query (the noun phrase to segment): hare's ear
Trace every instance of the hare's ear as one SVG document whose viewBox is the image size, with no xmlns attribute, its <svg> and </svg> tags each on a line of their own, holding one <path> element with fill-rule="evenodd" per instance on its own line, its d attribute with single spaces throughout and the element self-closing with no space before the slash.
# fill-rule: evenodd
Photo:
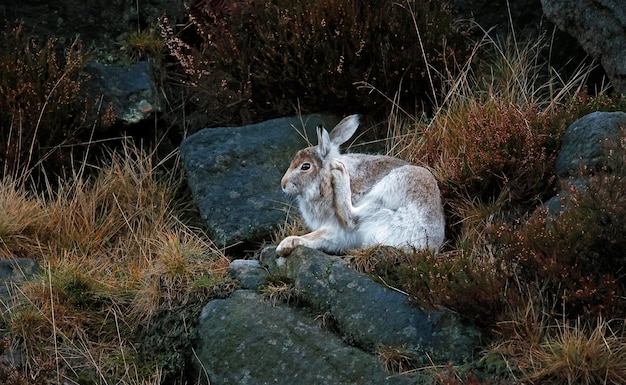
<svg viewBox="0 0 626 385">
<path fill-rule="evenodd" d="M 333 148 L 333 144 L 331 141 L 328 131 L 320 124 L 317 128 L 317 135 L 318 139 L 317 152 L 321 159 L 325 159 L 330 152 Z"/>
<path fill-rule="evenodd" d="M 339 122 L 335 128 L 331 131 L 330 136 L 330 140 L 334 145 L 339 146 L 349 140 L 355 132 L 359 125 L 359 121 L 360 115 L 350 115 Z"/>
</svg>

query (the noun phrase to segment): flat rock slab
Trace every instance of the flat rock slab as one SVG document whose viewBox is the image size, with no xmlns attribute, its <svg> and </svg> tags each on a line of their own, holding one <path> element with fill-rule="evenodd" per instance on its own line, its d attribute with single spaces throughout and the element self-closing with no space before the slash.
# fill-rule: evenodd
<svg viewBox="0 0 626 385">
<path fill-rule="evenodd" d="M 300 133 L 305 132 L 310 141 L 316 142 L 316 127 L 321 124 L 331 128 L 338 120 L 334 118 L 312 115 L 299 118 L 282 118 L 242 127 L 207 128 L 188 137 L 180 144 L 180 152 L 187 174 L 187 179 L 195 202 L 207 227 L 209 234 L 220 247 L 228 247 L 239 243 L 253 244 L 261 241 L 279 225 L 283 223 L 292 202 L 288 198 L 281 190 L 280 181 L 295 153 L 308 145 Z"/>
</svg>

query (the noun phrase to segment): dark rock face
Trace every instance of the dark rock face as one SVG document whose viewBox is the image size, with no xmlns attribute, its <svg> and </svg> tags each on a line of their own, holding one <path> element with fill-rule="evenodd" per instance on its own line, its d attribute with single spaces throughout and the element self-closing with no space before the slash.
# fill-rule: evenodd
<svg viewBox="0 0 626 385">
<path fill-rule="evenodd" d="M 134 124 L 145 120 L 158 110 L 159 102 L 155 92 L 156 87 L 152 79 L 148 61 L 142 61 L 130 66 L 107 66 L 96 62 L 88 63 L 85 68 L 85 72 L 90 76 L 83 87 L 89 98 L 95 100 L 102 96 L 104 106 L 113 105 L 117 120 L 124 124 Z"/>
<path fill-rule="evenodd" d="M 379 384 L 412 384 L 409 377 L 394 376 L 384 371 L 375 357 L 343 343 L 340 338 L 320 328 L 315 320 L 303 313 L 284 306 L 273 307 L 255 292 L 240 290 L 227 299 L 212 301 L 203 309 L 198 327 L 199 342 L 196 352 L 200 363 L 208 375 L 211 384 L 247 384 L 251 385 L 272 384 L 291 385 L 295 384 L 344 385 Z"/>
<path fill-rule="evenodd" d="M 424 355 L 424 365 L 428 364 L 426 353 L 436 362 L 463 362 L 471 357 L 472 351 L 480 336 L 477 330 L 462 323 L 457 314 L 446 310 L 423 311 L 407 304 L 407 296 L 378 284 L 366 275 L 349 268 L 341 258 L 327 255 L 317 250 L 300 247 L 286 258 L 277 258 L 274 248 L 266 248 L 259 259 L 271 274 L 290 277 L 293 281 L 299 300 L 321 313 L 330 313 L 336 322 L 336 326 L 345 340 L 349 343 L 371 352 L 380 344 L 391 346 L 403 346 Z"/>
<path fill-rule="evenodd" d="M 351 269 L 338 257 L 330 256 L 316 250 L 299 247 L 288 258 L 278 258 L 274 246 L 263 250 L 260 261 L 234 261 L 228 271 L 247 286 L 257 287 L 258 278 L 268 274 L 292 281 L 297 298 L 297 308 L 284 305 L 273 306 L 261 295 L 249 290 L 238 290 L 229 298 L 211 301 L 204 309 L 199 321 L 196 365 L 200 374 L 205 370 L 212 384 L 412 384 L 422 380 L 418 372 L 411 375 L 394 375 L 385 371 L 375 355 L 378 346 L 391 346 L 411 353 L 416 359 L 415 364 L 424 366 L 451 361 L 458 363 L 469 360 L 480 336 L 478 331 L 462 323 L 456 314 L 445 310 L 425 312 L 408 305 L 406 296 L 374 282 L 367 276 Z"/>
<path fill-rule="evenodd" d="M 626 5 L 623 0 L 541 0 L 542 5 L 545 15 L 561 29 L 565 31 L 575 38 L 590 56 L 600 61 L 615 89 L 622 93 L 626 93 Z"/>
<path fill-rule="evenodd" d="M 257 124 L 234 128 L 227 127 L 205 129 L 190 136 L 181 143 L 180 152 L 187 174 L 188 183 L 198 208 L 212 238 L 219 246 L 230 246 L 236 243 L 248 244 L 261 241 L 277 226 L 285 221 L 286 215 L 290 208 L 291 203 L 280 187 L 280 181 L 291 160 L 297 151 L 307 146 L 306 140 L 297 132 L 305 130 L 307 136 L 311 141 L 316 142 L 315 126 L 322 124 L 332 127 L 337 120 L 313 115 L 300 118 L 285 118 L 272 120 Z"/>
</svg>

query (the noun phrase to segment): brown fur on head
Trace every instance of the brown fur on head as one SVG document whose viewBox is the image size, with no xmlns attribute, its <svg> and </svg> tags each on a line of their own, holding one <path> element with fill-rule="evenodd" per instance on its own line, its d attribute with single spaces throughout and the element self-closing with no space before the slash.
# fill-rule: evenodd
<svg viewBox="0 0 626 385">
<path fill-rule="evenodd" d="M 323 165 L 316 152 L 316 147 L 309 147 L 297 152 L 288 169 L 281 180 L 281 186 L 284 191 L 291 195 L 299 195 L 308 187 L 316 184 L 316 180 L 320 175 Z M 321 181 L 320 192 L 321 196 L 326 196 L 330 191 L 330 182 Z"/>
</svg>

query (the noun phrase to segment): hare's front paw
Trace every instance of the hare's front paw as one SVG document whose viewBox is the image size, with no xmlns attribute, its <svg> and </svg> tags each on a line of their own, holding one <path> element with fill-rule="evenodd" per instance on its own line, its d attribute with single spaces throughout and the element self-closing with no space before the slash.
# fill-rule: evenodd
<svg viewBox="0 0 626 385">
<path fill-rule="evenodd" d="M 295 236 L 289 236 L 281 241 L 277 247 L 276 252 L 279 256 L 284 257 L 290 254 L 295 248 L 303 243 L 301 237 Z"/>
<path fill-rule="evenodd" d="M 336 159 L 333 159 L 330 164 L 330 168 L 331 172 L 333 185 L 336 187 L 342 186 L 344 184 L 349 183 L 349 175 L 346 169 L 344 164 L 340 161 Z"/>
<path fill-rule="evenodd" d="M 330 163 L 330 167 L 331 171 L 336 171 L 341 174 L 347 174 L 347 171 L 344 164 L 340 160 L 336 159 L 332 159 Z"/>
</svg>

